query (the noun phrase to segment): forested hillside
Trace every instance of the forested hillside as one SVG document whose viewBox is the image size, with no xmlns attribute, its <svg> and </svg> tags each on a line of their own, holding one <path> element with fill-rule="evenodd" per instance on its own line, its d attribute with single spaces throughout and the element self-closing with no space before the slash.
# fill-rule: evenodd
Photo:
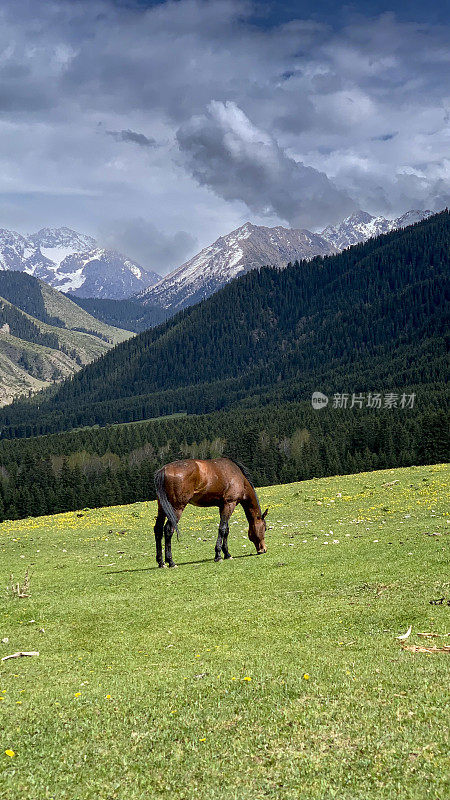
<svg viewBox="0 0 450 800">
<path fill-rule="evenodd" d="M 445 370 L 445 333 L 447 319 L 450 215 L 447 210 L 420 223 L 355 246 L 335 256 L 296 263 L 283 270 L 264 268 L 236 279 L 212 297 L 159 326 L 125 342 L 63 384 L 51 399 L 41 401 L 39 411 L 30 403 L 17 403 L 0 413 L 3 436 L 32 435 L 80 426 L 134 420 L 177 412 L 204 413 L 231 407 L 304 399 L 316 388 L 326 392 L 391 390 L 444 381 Z"/>
<path fill-rule="evenodd" d="M 446 412 L 441 408 L 442 394 L 439 387 L 430 386 L 416 397 L 415 408 L 332 408 L 314 411 L 309 403 L 270 404 L 258 409 L 231 410 L 199 416 L 195 415 L 147 422 L 87 429 L 26 439 L 0 441 L 0 518 L 13 518 L 131 502 L 155 497 L 152 473 L 163 464 L 179 458 L 210 458 L 226 454 L 239 459 L 250 468 L 258 485 L 262 485 L 397 466 L 443 462 L 449 458 L 449 439 Z"/>
<path fill-rule="evenodd" d="M 93 334 L 112 345 L 121 342 L 130 337 L 129 330 L 120 326 L 113 326 L 100 320 L 96 316 L 85 310 L 62 293 L 54 289 L 44 282 L 25 273 L 6 270 L 0 273 L 0 295 L 22 311 L 48 325 Z"/>
<path fill-rule="evenodd" d="M 46 284 L 24 273 L 0 271 L 0 405 L 8 404 L 16 397 L 32 394 L 73 374 L 86 364 L 99 357 L 117 343 L 133 334 L 103 324 Z"/>
<path fill-rule="evenodd" d="M 139 300 L 134 298 L 120 300 L 96 298 L 86 298 L 71 296 L 72 301 L 106 324 L 136 332 L 141 332 L 162 323 L 172 314 L 157 306 L 143 306 Z"/>
</svg>

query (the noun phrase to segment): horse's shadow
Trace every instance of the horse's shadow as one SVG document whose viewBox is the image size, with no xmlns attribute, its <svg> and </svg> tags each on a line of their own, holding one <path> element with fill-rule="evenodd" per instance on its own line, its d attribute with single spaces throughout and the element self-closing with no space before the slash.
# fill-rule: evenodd
<svg viewBox="0 0 450 800">
<path fill-rule="evenodd" d="M 127 573 L 133 573 L 155 571 L 161 569 L 157 566 L 153 566 L 151 567 L 146 567 L 131 569 L 126 569 L 111 571 L 104 573 L 107 575 L 111 575 Z M 178 569 L 179 568 L 187 566 L 204 564 L 209 563 L 214 563 L 214 559 L 208 558 L 206 559 L 184 562 L 182 562 L 176 565 Z M 235 560 L 250 557 L 257 555 L 256 553 L 247 553 L 242 555 L 233 556 L 231 560 Z"/>
</svg>

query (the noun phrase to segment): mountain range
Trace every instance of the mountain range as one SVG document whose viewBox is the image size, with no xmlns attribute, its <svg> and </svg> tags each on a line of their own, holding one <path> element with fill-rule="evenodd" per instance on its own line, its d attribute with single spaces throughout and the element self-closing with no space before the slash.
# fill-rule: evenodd
<svg viewBox="0 0 450 800">
<path fill-rule="evenodd" d="M 0 229 L 0 270 L 10 270 L 24 272 L 42 280 L 60 291 L 83 297 L 114 298 L 119 299 L 128 297 L 147 288 L 162 278 L 159 274 L 148 271 L 131 259 L 113 250 L 100 248 L 94 238 L 65 227 L 59 228 L 44 228 L 35 233 L 25 236 L 7 229 Z"/>
<path fill-rule="evenodd" d="M 182 311 L 161 325 L 120 344 L 39 401 L 39 412 L 30 404 L 15 404 L 1 411 L 4 435 L 20 436 L 90 425 L 125 422 L 181 412 L 192 414 L 220 412 L 228 408 L 250 409 L 272 403 L 276 414 L 282 413 L 283 404 L 308 397 L 318 389 L 332 396 L 336 392 L 403 392 L 409 387 L 420 387 L 426 393 L 433 385 L 442 384 L 445 369 L 446 291 L 448 287 L 450 216 L 447 210 L 415 225 L 395 230 L 336 254 L 292 264 L 283 269 L 268 267 L 252 270 L 229 283 L 205 301 Z M 195 429 L 195 417 L 189 424 Z"/>
<path fill-rule="evenodd" d="M 131 298 L 147 308 L 150 313 L 142 312 L 140 322 L 130 319 L 131 325 L 157 324 L 162 319 L 211 295 L 232 279 L 249 271 L 266 265 L 284 267 L 288 262 L 332 254 L 352 245 L 425 219 L 432 212 L 412 210 L 393 220 L 374 216 L 362 211 L 352 215 L 336 226 L 329 226 L 320 233 L 282 227 L 257 226 L 248 222 L 239 228 L 221 237 L 163 278 L 157 273 L 146 269 L 128 257 L 113 250 L 101 248 L 93 237 L 65 228 L 45 228 L 28 236 L 0 228 L 0 270 L 23 271 L 38 278 L 75 299 L 120 300 Z"/>
<path fill-rule="evenodd" d="M 375 217 L 365 212 L 361 211 L 348 217 L 341 223 L 335 226 L 329 226 L 324 229 L 321 234 L 338 252 L 357 243 L 364 242 L 371 238 L 417 223 L 431 216 L 432 212 L 428 210 L 421 211 L 411 210 L 396 219 L 388 219 L 381 216 Z"/>
</svg>

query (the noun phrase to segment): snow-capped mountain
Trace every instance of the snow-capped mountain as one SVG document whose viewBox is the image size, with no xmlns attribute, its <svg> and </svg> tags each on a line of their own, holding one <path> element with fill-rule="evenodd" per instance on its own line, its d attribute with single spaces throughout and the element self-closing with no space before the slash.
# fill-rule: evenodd
<svg viewBox="0 0 450 800">
<path fill-rule="evenodd" d="M 321 234 L 332 246 L 339 250 L 389 232 L 419 222 L 432 214 L 429 210 L 422 211 L 412 210 L 393 220 L 382 217 L 376 217 L 362 211 L 356 213 L 348 217 L 341 223 L 335 226 L 329 226 L 324 229 Z"/>
<path fill-rule="evenodd" d="M 173 312 L 191 305 L 209 296 L 235 277 L 252 269 L 267 265 L 283 267 L 290 261 L 311 258 L 315 256 L 335 253 L 351 245 L 363 242 L 370 238 L 420 221 L 431 215 L 431 211 L 416 211 L 412 210 L 394 220 L 374 216 L 362 211 L 352 215 L 336 226 L 329 226 L 319 234 L 304 230 L 287 229 L 281 226 L 271 228 L 248 223 L 219 239 L 165 277 L 160 282 L 138 294 L 138 299 L 145 305 L 155 305 Z"/>
<path fill-rule="evenodd" d="M 162 277 L 156 273 L 145 271 L 140 265 L 123 255 L 113 250 L 96 248 L 87 252 L 75 253 L 64 258 L 58 270 L 59 280 L 52 285 L 59 290 L 75 296 L 108 299 L 123 299 L 135 294 L 144 288 L 154 285 Z"/>
<path fill-rule="evenodd" d="M 135 262 L 118 252 L 99 248 L 95 239 L 65 227 L 59 228 L 44 228 L 35 233 L 25 236 L 13 231 L 0 229 L 0 270 L 8 269 L 25 272 L 43 280 L 54 288 L 83 297 L 111 298 L 118 299 L 126 298 L 139 291 L 145 289 L 160 280 L 160 275 L 146 270 Z"/>
<path fill-rule="evenodd" d="M 44 228 L 29 236 L 28 240 L 34 244 L 39 249 L 43 256 L 59 266 L 59 265 L 66 257 L 75 253 L 85 252 L 94 249 L 97 245 L 96 240 L 92 237 L 88 235 L 79 233 L 66 227 L 56 228 Z"/>
<path fill-rule="evenodd" d="M 248 223 L 219 239 L 165 277 L 157 284 L 143 292 L 139 293 L 138 297 L 144 305 L 157 305 L 174 311 L 193 304 L 209 296 L 235 277 L 248 271 L 265 265 L 284 266 L 290 261 L 335 252 L 334 247 L 321 236 L 305 230 L 288 229 L 281 226 L 271 228 Z"/>
</svg>

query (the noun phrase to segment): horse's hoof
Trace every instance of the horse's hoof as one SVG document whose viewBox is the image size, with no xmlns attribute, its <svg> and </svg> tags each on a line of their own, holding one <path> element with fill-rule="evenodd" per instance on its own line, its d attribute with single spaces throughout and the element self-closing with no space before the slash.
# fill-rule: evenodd
<svg viewBox="0 0 450 800">
<path fill-rule="evenodd" d="M 216 556 L 214 559 L 215 562 L 218 563 L 222 561 L 222 557 L 220 556 Z"/>
<path fill-rule="evenodd" d="M 167 566 L 163 563 L 158 563 L 158 568 L 162 568 L 161 569 L 166 567 Z"/>
<path fill-rule="evenodd" d="M 226 560 L 231 560 L 233 558 L 231 554 L 228 554 L 224 555 L 224 557 Z"/>
<path fill-rule="evenodd" d="M 168 564 L 169 568 L 177 568 L 178 565 L 172 562 Z"/>
</svg>

